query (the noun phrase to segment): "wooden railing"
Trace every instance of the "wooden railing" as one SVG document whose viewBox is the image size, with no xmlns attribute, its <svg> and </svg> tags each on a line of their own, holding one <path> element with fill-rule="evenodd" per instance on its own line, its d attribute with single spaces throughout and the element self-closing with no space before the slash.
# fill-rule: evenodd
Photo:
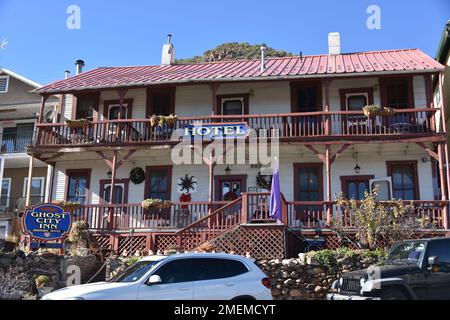
<svg viewBox="0 0 450 320">
<path fill-rule="evenodd" d="M 204 217 L 210 212 L 219 208 L 229 202 L 216 201 L 211 203 L 205 202 L 172 203 L 171 207 L 167 209 L 146 209 L 142 208 L 141 204 L 118 204 L 114 205 L 106 204 L 93 204 L 83 206 L 72 213 L 73 221 L 84 221 L 88 222 L 91 229 L 100 230 L 120 230 L 143 229 L 177 229 L 182 228 Z"/>
<path fill-rule="evenodd" d="M 232 201 L 210 214 L 182 229 L 176 233 L 178 238 L 178 246 L 187 250 L 191 250 L 208 240 L 216 237 L 226 231 L 239 225 L 244 222 L 243 215 L 242 197 L 241 197 Z"/>
<path fill-rule="evenodd" d="M 254 129 L 256 136 L 265 136 L 269 138 L 275 136 L 285 139 L 294 138 L 309 138 L 330 136 L 337 137 L 399 135 L 416 135 L 436 132 L 435 115 L 437 109 L 428 108 L 426 109 L 399 109 L 393 114 L 369 118 L 365 117 L 362 111 L 342 111 L 272 114 L 256 114 L 250 115 L 228 116 L 180 117 L 175 124 L 170 124 L 151 126 L 148 119 L 128 119 L 104 121 L 94 121 L 81 128 L 72 128 L 63 123 L 37 124 L 37 133 L 35 137 L 34 146 L 61 146 L 76 145 L 164 143 L 171 141 L 179 141 L 184 133 L 183 127 L 197 123 L 240 122 L 246 122 L 250 128 Z"/>
<path fill-rule="evenodd" d="M 180 233 L 203 233 L 202 237 L 213 237 L 228 229 L 242 223 L 272 223 L 276 221 L 270 216 L 269 203 L 270 193 L 243 193 L 241 197 L 231 202 L 217 201 L 211 203 L 205 202 L 172 203 L 171 208 L 158 210 L 152 209 L 143 209 L 140 204 L 102 205 L 86 205 L 72 213 L 73 221 L 78 221 L 82 220 L 88 222 L 91 229 L 100 230 L 167 229 L 176 229 Z M 334 202 L 316 201 L 286 201 L 283 196 L 282 222 L 290 228 L 332 228 L 338 224 L 344 228 L 351 229 L 355 227 L 355 216 Z M 412 207 L 400 222 L 409 225 L 417 224 L 417 217 L 429 223 L 423 227 L 426 229 L 444 229 L 447 208 L 450 202 L 438 201 L 404 201 Z"/>
<path fill-rule="evenodd" d="M 350 229 L 355 227 L 355 218 L 353 214 L 347 211 L 342 207 L 333 202 L 313 201 L 306 202 L 302 201 L 287 201 L 287 226 L 295 228 L 321 228 L 332 227 L 337 224 L 344 228 Z M 411 207 L 403 218 L 399 222 L 403 224 L 418 226 L 417 218 L 427 223 L 422 226 L 426 229 L 436 228 L 440 229 L 444 228 L 444 216 L 446 212 L 445 208 L 449 206 L 449 202 L 437 201 L 419 201 L 405 201 L 405 204 Z M 385 204 L 389 207 L 389 201 Z"/>
</svg>

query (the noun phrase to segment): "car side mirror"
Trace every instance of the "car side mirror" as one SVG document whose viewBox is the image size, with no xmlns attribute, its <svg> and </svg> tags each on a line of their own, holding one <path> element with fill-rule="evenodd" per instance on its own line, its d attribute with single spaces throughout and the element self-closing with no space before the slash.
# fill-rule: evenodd
<svg viewBox="0 0 450 320">
<path fill-rule="evenodd" d="M 159 275 L 153 275 L 148 279 L 147 284 L 150 285 L 157 284 L 162 282 L 162 280 Z"/>
<path fill-rule="evenodd" d="M 440 265 L 440 261 L 438 256 L 432 256 L 428 258 L 428 263 L 430 267 L 429 269 L 433 272 L 438 272 L 440 268 L 439 265 Z"/>
</svg>

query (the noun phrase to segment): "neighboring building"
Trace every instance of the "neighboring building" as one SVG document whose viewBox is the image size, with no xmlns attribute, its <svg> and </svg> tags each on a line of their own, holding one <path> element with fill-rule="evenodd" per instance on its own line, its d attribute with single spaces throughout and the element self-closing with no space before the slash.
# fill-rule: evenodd
<svg viewBox="0 0 450 320">
<path fill-rule="evenodd" d="M 445 112 L 446 122 L 447 128 L 449 128 L 450 122 L 450 20 L 445 26 L 440 40 L 436 56 L 436 60 L 443 65 L 444 65 L 445 69 L 443 82 L 444 92 L 445 92 L 444 99 Z M 439 82 L 438 76 L 434 78 L 435 98 L 435 103 L 440 101 L 440 96 L 437 90 Z M 446 139 L 450 138 L 448 135 Z"/>
<path fill-rule="evenodd" d="M 39 111 L 41 100 L 40 96 L 30 92 L 41 86 L 37 83 L 0 66 L 0 182 L 1 186 L 0 201 L 0 238 L 4 237 L 8 231 L 13 214 L 20 215 L 24 208 L 27 185 L 29 161 L 30 157 L 27 154 L 27 146 L 31 144 L 36 121 L 36 116 Z M 37 203 L 44 201 L 47 166 L 44 162 L 36 161 L 32 180 L 31 203 Z M 45 112 L 58 105 L 58 100 L 52 97 L 48 101 Z"/>
<path fill-rule="evenodd" d="M 173 65 L 173 44 L 164 44 L 161 66 L 97 68 L 35 90 L 42 95 L 61 94 L 65 96 L 58 108 L 58 124 L 39 124 L 35 143 L 28 153 L 55 167 L 51 199 L 79 201 L 83 207 L 74 212 L 75 219 L 86 220 L 97 233 L 100 243 L 108 243 L 120 251 L 139 248 L 164 249 L 176 245 L 190 250 L 207 241 L 228 235 L 239 226 L 249 227 L 238 237 L 243 251 L 264 251 L 273 255 L 275 250 L 283 250 L 284 227 L 276 224 L 247 224 L 251 222 L 273 221 L 268 216 L 268 196 L 258 174 L 261 166 L 253 164 L 174 164 L 171 159 L 171 149 L 187 136 L 185 128 L 194 123 L 215 124 L 222 130 L 234 123 L 246 123 L 250 128 L 264 130 L 260 134 L 274 138 L 272 129 L 278 129 L 280 145 L 279 165 L 283 200 L 283 223 L 291 231 L 307 233 L 321 232 L 330 247 L 339 245 L 336 237 L 328 232 L 336 219 L 351 229 L 352 217 L 332 202 L 341 191 L 348 197 L 359 199 L 376 185 L 380 188 L 380 201 L 395 198 L 414 201 L 414 216 L 428 218 L 438 228 L 429 232 L 445 232 L 448 228 L 448 181 L 443 169 L 448 161 L 445 133 L 440 123 L 440 105 L 433 105 L 432 76 L 444 72 L 444 67 L 418 49 L 390 50 L 350 53 L 341 53 L 339 38 L 330 33 L 330 54 L 266 59 L 263 54 L 261 60 L 226 61 L 183 65 Z M 167 209 L 142 209 L 141 201 L 147 198 L 171 199 L 171 207 Z M 361 108 L 371 104 L 394 108 L 394 112 L 367 118 Z M 173 113 L 178 116 L 177 123 L 152 126 L 148 118 L 152 115 L 168 115 Z M 182 192 L 179 186 L 185 176 L 196 180 L 195 192 Z M 64 123 L 63 119 L 90 119 L 75 129 L 76 122 Z M 142 168 L 145 177 L 129 176 L 134 168 Z M 171 132 L 181 128 L 181 139 L 171 139 Z"/>
</svg>

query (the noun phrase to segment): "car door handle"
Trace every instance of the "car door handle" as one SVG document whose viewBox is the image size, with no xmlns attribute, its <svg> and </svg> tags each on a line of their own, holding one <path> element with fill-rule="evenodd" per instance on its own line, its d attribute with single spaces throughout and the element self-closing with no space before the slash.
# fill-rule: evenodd
<svg viewBox="0 0 450 320">
<path fill-rule="evenodd" d="M 226 286 L 230 287 L 235 285 L 235 283 L 225 283 L 225 287 Z"/>
<path fill-rule="evenodd" d="M 182 287 L 184 288 L 179 288 L 180 291 L 187 291 L 191 289 L 188 287 Z"/>
</svg>

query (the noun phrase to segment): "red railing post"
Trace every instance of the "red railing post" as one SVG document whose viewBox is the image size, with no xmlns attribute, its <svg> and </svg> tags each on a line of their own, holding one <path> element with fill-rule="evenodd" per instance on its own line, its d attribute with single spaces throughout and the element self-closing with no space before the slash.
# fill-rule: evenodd
<svg viewBox="0 0 450 320">
<path fill-rule="evenodd" d="M 242 203 L 241 216 L 241 220 L 243 224 L 244 224 L 248 223 L 249 219 L 248 218 L 248 193 L 246 192 L 244 192 L 240 195 L 242 195 Z"/>
</svg>

